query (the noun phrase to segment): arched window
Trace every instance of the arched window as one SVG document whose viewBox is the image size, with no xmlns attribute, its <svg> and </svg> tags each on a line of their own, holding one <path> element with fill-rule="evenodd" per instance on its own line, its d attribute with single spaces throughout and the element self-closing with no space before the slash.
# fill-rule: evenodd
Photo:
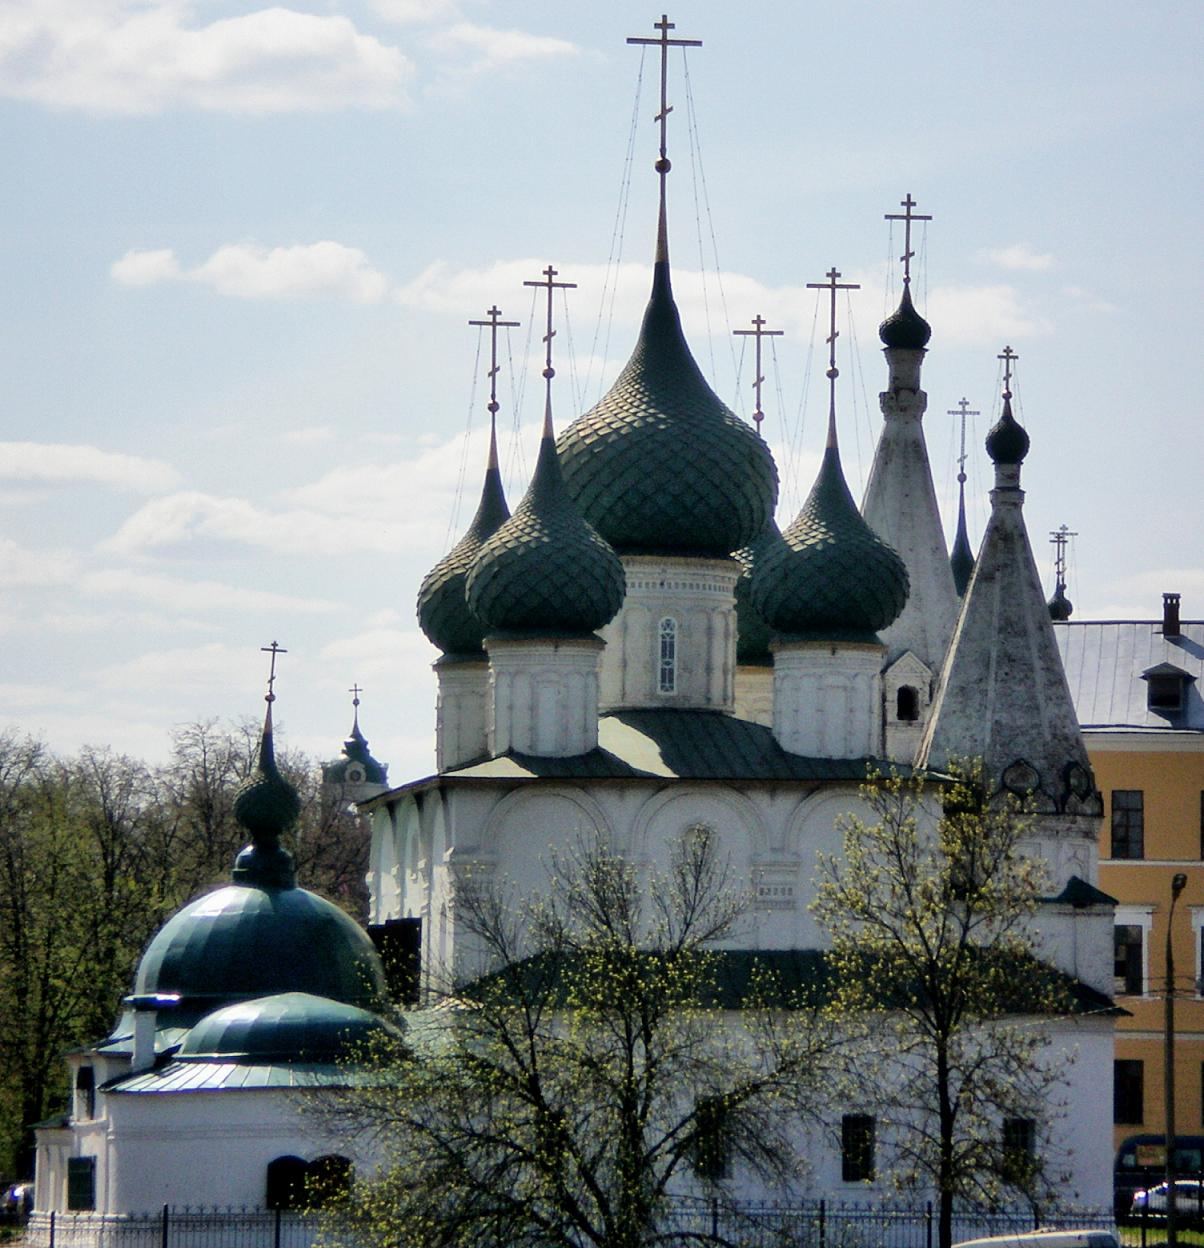
<svg viewBox="0 0 1204 1248">
<path fill-rule="evenodd" d="M 659 634 L 658 692 L 665 694 L 670 694 L 676 692 L 677 636 L 677 621 L 671 617 L 665 617 L 659 623 Z"/>
<path fill-rule="evenodd" d="M 280 1156 L 270 1162 L 267 1168 L 266 1197 L 265 1204 L 270 1209 L 289 1210 L 306 1207 L 306 1178 L 309 1168 L 304 1160 L 295 1156 Z"/>
<path fill-rule="evenodd" d="M 896 705 L 896 716 L 899 721 L 908 722 L 915 722 L 919 717 L 919 698 L 917 690 L 910 686 L 900 686 L 897 692 Z"/>
</svg>

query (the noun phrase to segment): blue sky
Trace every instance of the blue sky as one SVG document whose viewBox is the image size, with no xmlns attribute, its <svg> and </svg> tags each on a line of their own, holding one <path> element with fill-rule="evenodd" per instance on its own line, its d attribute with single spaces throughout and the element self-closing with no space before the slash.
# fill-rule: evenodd
<svg viewBox="0 0 1204 1248">
<path fill-rule="evenodd" d="M 416 586 L 472 514 L 484 454 L 484 351 L 468 324 L 494 302 L 523 325 L 503 343 L 502 442 L 512 504 L 533 458 L 540 389 L 527 279 L 551 262 L 580 286 L 558 310 L 556 418 L 560 428 L 591 403 L 627 357 L 648 283 L 655 217 L 655 61 L 644 60 L 630 170 L 626 158 L 643 61 L 625 37 L 650 34 L 660 12 L 623 0 L 604 5 L 530 0 L 289 0 L 267 8 L 242 0 L 31 0 L 0 7 L 0 145 L 7 162 L 0 217 L 0 718 L 68 752 L 87 742 L 161 759 L 175 724 L 259 712 L 265 643 L 282 642 L 278 715 L 290 743 L 332 757 L 350 721 L 349 685 L 364 685 L 362 725 L 396 781 L 432 768 L 433 653 L 413 622 Z M 811 290 L 832 264 L 864 287 L 850 299 L 841 344 L 840 427 L 848 477 L 859 495 L 871 457 L 884 372 L 874 328 L 898 294 L 900 238 L 883 219 L 909 191 L 934 221 L 918 235 L 914 293 L 934 332 L 924 370 L 933 476 L 952 527 L 958 398 L 982 412 L 969 429 L 972 541 L 981 536 L 990 473 L 981 442 L 998 406 L 998 351 L 1017 350 L 1019 413 L 1034 441 L 1024 474 L 1028 524 L 1050 588 L 1048 530 L 1074 529 L 1069 590 L 1078 618 L 1155 617 L 1163 589 L 1181 591 L 1185 619 L 1204 616 L 1199 431 L 1201 21 L 1198 3 L 866 3 L 738 7 L 697 0 L 669 16 L 704 47 L 670 59 L 670 225 L 675 284 L 694 352 L 722 398 L 748 416 L 752 367 L 729 332 L 760 313 L 784 332 L 769 359 L 765 430 L 783 470 L 783 521 L 804 497 L 823 442 L 823 343 Z"/>
</svg>

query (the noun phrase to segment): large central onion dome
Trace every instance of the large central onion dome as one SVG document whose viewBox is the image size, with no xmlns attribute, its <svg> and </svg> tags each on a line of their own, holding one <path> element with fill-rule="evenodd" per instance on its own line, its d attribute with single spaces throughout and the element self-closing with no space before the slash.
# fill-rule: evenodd
<svg viewBox="0 0 1204 1248">
<path fill-rule="evenodd" d="M 548 405 L 536 468 L 529 488 L 515 512 L 483 546 L 469 570 L 466 582 L 468 605 L 490 632 L 515 635 L 588 635 L 607 624 L 621 608 L 625 591 L 625 576 L 617 554 L 582 517 L 566 490 L 557 454 Z"/>
<path fill-rule="evenodd" d="M 652 292 L 634 353 L 609 392 L 595 407 L 573 423 L 560 438 L 559 449 L 566 487 L 587 520 L 620 554 L 663 554 L 725 558 L 758 537 L 774 513 L 778 484 L 776 468 L 765 442 L 722 403 L 706 382 L 686 343 L 671 289 L 668 259 L 662 251 L 656 263 Z"/>
<path fill-rule="evenodd" d="M 864 521 L 845 482 L 833 433 L 829 438 L 820 472 L 798 517 L 757 559 L 750 586 L 750 603 L 776 632 L 790 638 L 859 641 L 875 641 L 877 632 L 892 623 L 905 607 L 910 583 L 904 561 Z"/>
</svg>

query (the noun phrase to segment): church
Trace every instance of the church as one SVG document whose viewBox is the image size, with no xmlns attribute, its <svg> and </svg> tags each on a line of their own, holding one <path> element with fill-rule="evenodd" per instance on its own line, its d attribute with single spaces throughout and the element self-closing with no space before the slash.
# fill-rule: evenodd
<svg viewBox="0 0 1204 1248">
<path fill-rule="evenodd" d="M 1021 474 L 1030 439 L 1014 417 L 1008 388 L 985 447 L 995 467 L 990 516 L 976 559 L 969 553 L 963 514 L 950 560 L 925 447 L 921 372 L 932 331 L 914 305 L 906 270 L 900 305 L 880 326 L 886 367 L 882 428 L 864 500 L 857 506 L 841 469 L 834 268 L 822 284 L 833 300 L 827 442 L 818 475 L 800 513 L 777 525 L 778 471 L 767 443 L 717 397 L 693 359 L 673 297 L 663 100 L 658 213 L 648 304 L 628 362 L 600 403 L 555 433 L 552 306 L 556 272 L 549 267 L 545 416 L 534 475 L 512 514 L 503 492 L 494 431 L 476 514 L 462 538 L 425 578 L 417 596 L 419 626 L 437 648 L 436 773 L 391 788 L 355 726 L 341 777 L 368 786 L 355 795 L 372 824 L 369 928 L 386 961 L 414 967 L 401 994 L 420 1007 L 441 975 L 473 974 L 473 950 L 456 923 L 454 885 L 468 874 L 528 893 L 541 887 L 550 850 L 599 836 L 642 868 L 662 868 L 682 831 L 704 824 L 753 901 L 744 950 L 822 950 L 825 938 L 810 910 L 817 857 L 840 852 L 839 817 L 859 810 L 867 771 L 914 765 L 939 772 L 954 758 L 982 758 L 993 793 L 1022 796 L 1037 812 L 1024 849 L 1045 863 L 1051 887 L 1036 916 L 1043 959 L 1073 980 L 1096 1008 L 1050 1024 L 1052 1060 L 1066 1065 L 1056 1143 L 1069 1161 L 1068 1203 L 1102 1210 L 1111 1204 L 1112 953 L 1113 901 L 1097 888 L 1100 805 L 1025 526 Z M 228 886 L 189 905 L 154 938 L 114 1036 L 71 1060 L 77 1097 L 70 1117 L 39 1132 L 38 1209 L 127 1213 L 162 1204 L 263 1202 L 291 1181 L 272 1159 L 306 1167 L 370 1165 L 370 1158 L 329 1157 L 297 1114 L 296 1088 L 337 1079 L 345 1044 L 386 1026 L 384 966 L 366 933 L 329 904 L 297 887 L 281 844 L 291 799 L 273 764 L 270 690 L 259 768 L 239 800 L 250 839 Z M 810 1195 L 866 1199 L 866 1184 L 844 1181 L 838 1147 L 810 1157 Z M 209 1176 L 237 1173 L 238 1193 L 211 1198 Z"/>
</svg>

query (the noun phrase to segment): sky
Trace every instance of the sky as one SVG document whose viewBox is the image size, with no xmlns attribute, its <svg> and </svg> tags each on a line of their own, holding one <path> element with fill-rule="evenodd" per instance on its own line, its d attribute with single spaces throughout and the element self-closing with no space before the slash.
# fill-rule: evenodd
<svg viewBox="0 0 1204 1248">
<path fill-rule="evenodd" d="M 475 508 L 486 452 L 488 339 L 468 324 L 494 304 L 521 326 L 499 337 L 502 464 L 512 507 L 525 489 L 542 413 L 541 309 L 524 285 L 550 263 L 577 286 L 556 300 L 554 415 L 560 429 L 597 400 L 629 355 L 648 288 L 655 228 L 659 60 L 625 39 L 652 36 L 660 11 L 625 0 L 279 0 L 23 0 L 0 11 L 0 589 L 0 725 L 38 736 L 63 755 L 90 744 L 161 762 L 182 724 L 260 715 L 267 662 L 259 648 L 279 640 L 277 727 L 288 745 L 332 759 L 351 723 L 351 685 L 362 686 L 361 726 L 395 784 L 433 771 L 434 651 L 417 629 L 413 605 L 421 578 L 459 536 Z M 931 221 L 914 227 L 913 294 L 934 329 L 924 367 L 929 452 L 948 533 L 955 523 L 959 399 L 969 399 L 966 470 L 971 543 L 981 539 L 992 473 L 981 442 L 999 408 L 1001 349 L 1015 348 L 1017 413 L 1033 439 L 1024 474 L 1027 523 L 1047 588 L 1053 591 L 1050 532 L 1066 524 L 1074 618 L 1157 618 L 1164 589 L 1181 592 L 1184 618 L 1204 618 L 1199 377 L 1202 34 L 1198 1 L 986 4 L 925 0 L 746 6 L 694 0 L 671 13 L 676 35 L 704 45 L 669 56 L 669 218 L 675 289 L 693 352 L 719 395 L 746 419 L 753 409 L 750 339 L 731 336 L 758 314 L 783 335 L 766 343 L 763 429 L 782 471 L 781 522 L 796 514 L 819 462 L 826 414 L 826 314 L 809 288 L 833 266 L 862 288 L 841 297 L 839 424 L 846 475 L 860 497 L 881 423 L 877 397 L 886 377 L 875 327 L 900 294 L 902 231 L 885 219 L 909 193 Z"/>
</svg>

